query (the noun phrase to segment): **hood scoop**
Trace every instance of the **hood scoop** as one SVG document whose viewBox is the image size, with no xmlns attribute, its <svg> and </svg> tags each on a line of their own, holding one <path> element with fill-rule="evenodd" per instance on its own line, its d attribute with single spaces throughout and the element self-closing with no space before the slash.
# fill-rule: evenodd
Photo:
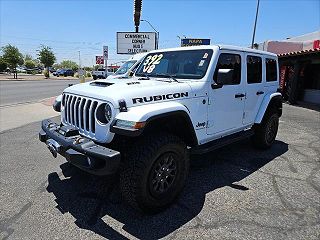
<svg viewBox="0 0 320 240">
<path fill-rule="evenodd" d="M 106 87 L 113 85 L 115 83 L 104 82 L 100 81 L 102 82 L 98 81 L 94 81 L 96 82 L 91 82 L 90 84 L 91 86 Z"/>
</svg>

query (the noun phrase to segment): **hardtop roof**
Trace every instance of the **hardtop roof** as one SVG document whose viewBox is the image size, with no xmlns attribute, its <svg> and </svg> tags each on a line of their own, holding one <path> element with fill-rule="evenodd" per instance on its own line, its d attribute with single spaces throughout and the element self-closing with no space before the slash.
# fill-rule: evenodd
<svg viewBox="0 0 320 240">
<path fill-rule="evenodd" d="M 245 47 L 234 46 L 230 45 L 222 45 L 218 44 L 220 45 L 210 45 L 192 46 L 182 47 L 170 48 L 154 50 L 149 52 L 149 53 L 153 53 L 167 51 L 176 51 L 189 50 L 200 49 L 204 49 L 221 50 L 229 50 L 245 52 L 259 54 L 263 55 L 267 55 L 275 57 L 277 57 L 277 55 L 273 53 L 265 51 L 258 50 Z"/>
</svg>

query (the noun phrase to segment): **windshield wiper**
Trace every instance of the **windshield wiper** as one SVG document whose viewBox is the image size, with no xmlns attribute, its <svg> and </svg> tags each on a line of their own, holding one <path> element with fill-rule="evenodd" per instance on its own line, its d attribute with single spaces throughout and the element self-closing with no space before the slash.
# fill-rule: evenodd
<svg viewBox="0 0 320 240">
<path fill-rule="evenodd" d="M 177 76 L 173 74 L 161 74 L 157 73 L 156 75 L 155 73 L 155 76 L 160 77 L 168 77 L 174 81 L 180 83 L 175 77 Z"/>
</svg>

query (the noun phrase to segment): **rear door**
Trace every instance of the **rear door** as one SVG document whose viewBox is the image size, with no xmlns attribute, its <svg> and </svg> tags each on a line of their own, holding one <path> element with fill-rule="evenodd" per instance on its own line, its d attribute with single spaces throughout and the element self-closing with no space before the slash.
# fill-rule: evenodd
<svg viewBox="0 0 320 240">
<path fill-rule="evenodd" d="M 265 77 L 265 73 L 264 75 L 265 70 L 263 64 L 263 59 L 261 55 L 249 53 L 245 53 L 245 66 L 246 64 L 245 71 L 245 89 L 246 95 L 244 111 L 243 120 L 243 124 L 246 125 L 254 123 L 255 118 L 262 101 L 265 93 L 264 91 Z"/>
</svg>

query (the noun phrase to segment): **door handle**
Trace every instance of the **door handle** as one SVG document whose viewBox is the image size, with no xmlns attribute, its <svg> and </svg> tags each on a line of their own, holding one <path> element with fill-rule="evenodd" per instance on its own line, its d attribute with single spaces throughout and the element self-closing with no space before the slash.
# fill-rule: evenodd
<svg viewBox="0 0 320 240">
<path fill-rule="evenodd" d="M 264 91 L 259 91 L 255 94 L 258 95 L 264 94 Z"/>
<path fill-rule="evenodd" d="M 239 94 L 235 94 L 235 98 L 240 98 L 245 97 L 245 94 L 241 93 L 237 93 Z"/>
</svg>

